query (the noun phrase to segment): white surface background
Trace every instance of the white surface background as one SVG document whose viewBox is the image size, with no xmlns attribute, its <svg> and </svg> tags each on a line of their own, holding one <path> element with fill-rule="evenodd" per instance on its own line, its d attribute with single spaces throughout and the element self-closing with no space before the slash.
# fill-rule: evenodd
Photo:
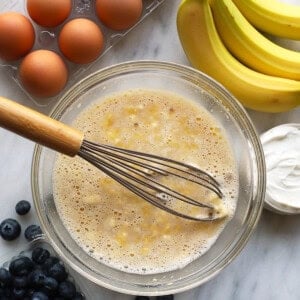
<svg viewBox="0 0 300 300">
<path fill-rule="evenodd" d="M 257 228 L 250 240 L 240 255 L 224 270 L 216 277 L 209 282 L 200 287 L 176 296 L 175 300 L 204 299 L 216 300 L 251 299 L 300 299 L 300 216 L 280 216 L 264 210 Z M 168 61 L 189 65 L 179 42 L 176 30 L 176 12 L 180 0 L 165 0 L 165 3 L 141 24 L 136 28 L 89 70 L 86 74 L 109 65 L 130 60 L 149 59 Z M 27 225 L 38 222 L 33 208 L 27 217 L 17 217 L 14 211 L 15 203 L 21 199 L 32 201 L 30 182 L 31 161 L 34 144 L 0 128 L 0 220 L 9 217 L 16 217 L 22 224 L 24 229 Z M 258 131 L 262 132 L 278 124 L 292 122 L 300 122 L 300 108 L 287 113 L 277 114 L 267 114 L 248 111 Z M 12 80 L 5 70 L 0 69 L 0 94 L 31 106 L 35 106 Z M 26 242 L 22 235 L 16 242 L 6 242 L 0 239 L 0 257 L 24 245 Z M 122 300 L 135 298 L 108 291 L 97 287 L 95 296 L 90 299 L 117 299 Z M 300 0 L 284 0 L 291 3 L 300 4 Z M 298 47 L 297 42 L 292 45 Z"/>
</svg>

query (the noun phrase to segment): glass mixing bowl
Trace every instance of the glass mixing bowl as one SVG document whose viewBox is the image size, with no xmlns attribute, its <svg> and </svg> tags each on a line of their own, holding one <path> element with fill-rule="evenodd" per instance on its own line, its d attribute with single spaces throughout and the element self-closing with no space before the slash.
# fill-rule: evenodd
<svg viewBox="0 0 300 300">
<path fill-rule="evenodd" d="M 127 294 L 152 296 L 157 295 L 178 293 L 197 286 L 209 280 L 218 273 L 236 257 L 248 240 L 259 218 L 263 206 L 265 191 L 265 167 L 263 153 L 259 138 L 251 121 L 243 108 L 230 93 L 214 80 L 202 73 L 188 67 L 169 63 L 150 61 L 141 61 L 124 63 L 103 69 L 87 77 L 79 82 L 66 93 L 51 112 L 52 117 L 68 124 L 83 110 L 93 102 L 112 93 L 119 92 L 134 88 L 162 89 L 181 95 L 186 98 L 197 101 L 213 115 L 225 129 L 228 138 L 232 146 L 237 164 L 239 175 L 239 193 L 237 206 L 234 217 L 227 225 L 213 246 L 205 254 L 182 269 L 153 275 L 140 275 L 127 273 L 109 267 L 94 259 L 81 249 L 71 237 L 61 221 L 53 199 L 52 184 L 52 173 L 56 156 L 55 152 L 41 146 L 35 147 L 32 166 L 32 188 L 35 207 L 43 230 L 55 250 L 69 266 L 94 283 L 112 290 Z"/>
</svg>

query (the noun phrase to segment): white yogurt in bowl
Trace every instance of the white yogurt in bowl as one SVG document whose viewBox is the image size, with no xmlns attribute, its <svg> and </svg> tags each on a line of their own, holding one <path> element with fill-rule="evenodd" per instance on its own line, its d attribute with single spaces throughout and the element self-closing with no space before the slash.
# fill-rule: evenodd
<svg viewBox="0 0 300 300">
<path fill-rule="evenodd" d="M 261 135 L 261 140 L 265 156 L 267 175 L 267 182 L 265 203 L 265 207 L 274 211 L 285 214 L 296 214 L 300 213 L 300 123 L 295 123 L 293 124 L 284 124 L 273 128 Z"/>
</svg>

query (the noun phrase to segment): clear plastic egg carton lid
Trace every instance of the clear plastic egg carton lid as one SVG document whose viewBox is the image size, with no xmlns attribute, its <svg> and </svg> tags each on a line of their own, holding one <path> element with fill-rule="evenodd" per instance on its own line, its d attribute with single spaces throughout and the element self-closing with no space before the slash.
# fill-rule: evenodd
<svg viewBox="0 0 300 300">
<path fill-rule="evenodd" d="M 95 0 L 72 0 L 72 8 L 69 17 L 61 24 L 52 28 L 43 27 L 34 22 L 30 17 L 26 7 L 27 0 L 20 1 L 18 0 L 4 0 L 0 2 L 0 14 L 7 12 L 17 12 L 22 14 L 29 18 L 34 28 L 35 34 L 35 40 L 34 45 L 30 52 L 41 49 L 53 51 L 59 55 L 62 58 L 66 65 L 68 70 L 68 77 L 67 82 L 62 90 L 57 94 L 50 97 L 40 97 L 30 94 L 24 87 L 21 82 L 19 74 L 19 67 L 24 57 L 15 61 L 6 61 L 0 58 L 0 72 L 4 72 L 5 76 L 9 76 L 19 86 L 33 103 L 38 106 L 43 107 L 51 106 L 67 90 L 85 75 L 88 75 L 88 69 L 98 61 L 118 42 L 122 39 L 135 27 L 139 24 L 160 5 L 165 1 L 163 0 L 142 0 L 143 6 L 141 17 L 139 19 L 133 26 L 128 29 L 119 31 L 111 29 L 104 25 L 97 16 L 95 9 Z M 58 45 L 58 37 L 62 28 L 67 22 L 77 18 L 86 18 L 96 23 L 102 32 L 104 39 L 104 43 L 103 48 L 99 56 L 92 62 L 84 64 L 77 64 L 68 60 L 61 52 Z"/>
<path fill-rule="evenodd" d="M 77 292 L 81 294 L 83 299 L 89 300 L 90 299 L 95 299 L 95 288 L 91 285 L 89 281 L 83 278 L 75 271 L 66 264 L 58 255 L 47 239 L 44 235 L 43 235 L 36 238 L 22 247 L 16 248 L 8 253 L 0 257 L 0 268 L 4 268 L 8 271 L 10 265 L 13 261 L 22 257 L 27 257 L 31 259 L 33 250 L 39 247 L 45 249 L 49 252 L 51 257 L 55 257 L 58 259 L 59 263 L 63 265 L 67 273 L 67 277 L 65 280 L 69 281 L 73 283 L 75 287 Z M 43 267 L 43 265 L 39 265 L 35 268 L 39 269 Z M 37 288 L 37 291 L 41 290 Z M 30 287 L 27 288 L 30 289 Z"/>
</svg>

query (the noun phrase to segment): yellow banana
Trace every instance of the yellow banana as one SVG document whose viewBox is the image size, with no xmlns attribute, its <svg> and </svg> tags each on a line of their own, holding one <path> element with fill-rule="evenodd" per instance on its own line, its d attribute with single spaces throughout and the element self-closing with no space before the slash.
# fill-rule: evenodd
<svg viewBox="0 0 300 300">
<path fill-rule="evenodd" d="M 241 13 L 235 4 L 230 0 L 211 0 L 210 3 L 216 27 L 221 38 L 225 45 L 233 55 L 246 65 L 255 70 L 266 74 L 293 79 L 300 80 L 300 52 L 293 51 L 282 47 L 274 43 L 264 36 L 253 27 Z"/>
<path fill-rule="evenodd" d="M 179 7 L 177 15 L 177 27 L 179 36 L 183 47 L 188 58 L 193 66 L 214 78 L 222 84 L 245 106 L 255 110 L 267 112 L 281 112 L 289 110 L 300 105 L 300 81 L 298 81 L 262 74 L 250 69 L 242 64 L 232 56 L 223 44 L 217 32 L 209 4 L 209 0 L 183 0 Z"/>
<path fill-rule="evenodd" d="M 247 19 L 256 27 L 260 30 L 270 34 L 284 38 L 300 40 L 300 6 L 284 3 L 278 0 L 233 0 L 233 1 Z"/>
</svg>

